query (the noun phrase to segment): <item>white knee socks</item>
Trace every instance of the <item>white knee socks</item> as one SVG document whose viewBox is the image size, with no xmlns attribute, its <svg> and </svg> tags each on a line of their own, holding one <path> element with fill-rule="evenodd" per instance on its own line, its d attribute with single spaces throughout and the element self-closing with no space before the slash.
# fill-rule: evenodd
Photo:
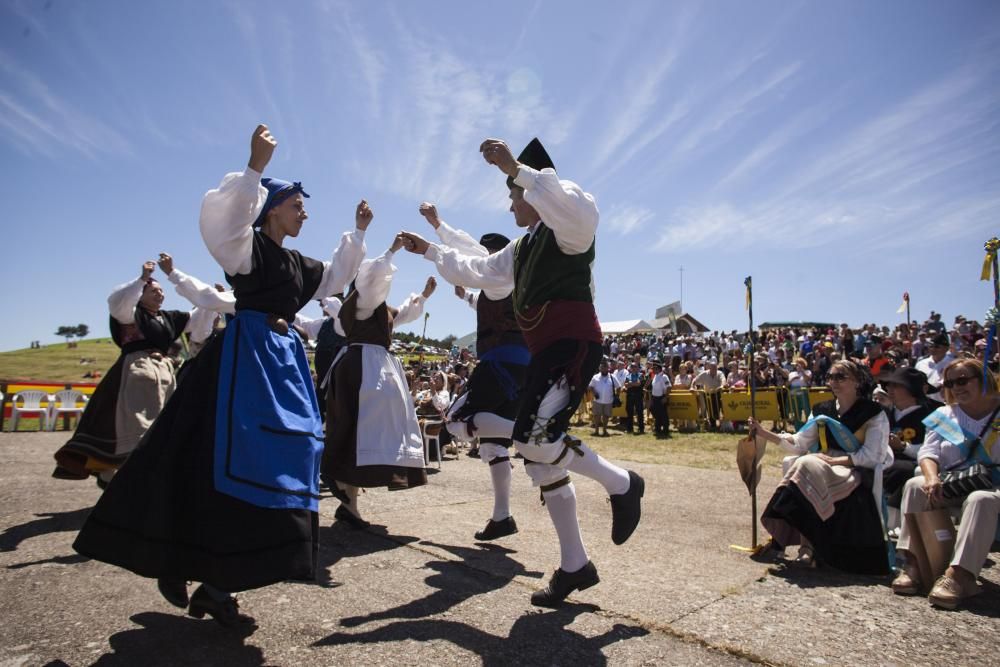
<svg viewBox="0 0 1000 667">
<path fill-rule="evenodd" d="M 611 463 L 605 459 L 581 442 L 580 449 L 584 455 L 580 456 L 571 450 L 566 456 L 570 458 L 567 469 L 575 473 L 595 480 L 602 484 L 609 495 L 616 495 L 624 493 L 628 490 L 630 483 L 628 472 L 624 469 Z"/>
<path fill-rule="evenodd" d="M 583 543 L 577 516 L 577 507 L 575 489 L 571 483 L 544 494 L 545 504 L 557 534 L 560 546 L 560 568 L 567 572 L 576 572 L 588 563 L 589 558 Z"/>
<path fill-rule="evenodd" d="M 500 521 L 511 516 L 510 503 L 512 476 L 512 469 L 509 461 L 505 461 L 489 466 L 494 496 L 494 505 L 492 517 L 492 521 Z"/>
</svg>

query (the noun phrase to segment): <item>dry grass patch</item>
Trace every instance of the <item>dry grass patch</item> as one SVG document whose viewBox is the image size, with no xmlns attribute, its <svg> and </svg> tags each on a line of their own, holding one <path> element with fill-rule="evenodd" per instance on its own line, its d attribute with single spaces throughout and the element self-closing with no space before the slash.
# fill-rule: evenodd
<svg viewBox="0 0 1000 667">
<path fill-rule="evenodd" d="M 708 469 L 736 471 L 736 445 L 741 435 L 710 433 L 674 433 L 671 439 L 659 439 L 648 433 L 641 435 L 630 435 L 611 429 L 609 437 L 594 437 L 590 430 L 581 427 L 573 430 L 574 435 L 581 438 L 602 455 L 612 460 L 625 460 L 643 463 L 667 464 Z M 780 469 L 781 460 L 785 455 L 774 445 L 767 448 L 763 461 L 764 466 Z"/>
</svg>

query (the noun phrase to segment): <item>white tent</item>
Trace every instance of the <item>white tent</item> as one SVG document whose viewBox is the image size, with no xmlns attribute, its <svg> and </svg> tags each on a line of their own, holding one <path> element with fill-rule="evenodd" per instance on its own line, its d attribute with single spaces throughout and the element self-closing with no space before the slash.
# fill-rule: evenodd
<svg viewBox="0 0 1000 667">
<path fill-rule="evenodd" d="M 635 320 L 631 320 L 608 322 L 601 322 L 600 326 L 603 334 L 621 334 L 653 330 L 652 326 L 644 320 L 639 319 Z"/>
</svg>

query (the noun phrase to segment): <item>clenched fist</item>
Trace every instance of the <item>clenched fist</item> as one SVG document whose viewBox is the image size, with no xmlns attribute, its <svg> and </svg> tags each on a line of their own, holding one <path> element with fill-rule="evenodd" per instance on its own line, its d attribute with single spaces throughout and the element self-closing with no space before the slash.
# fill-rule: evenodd
<svg viewBox="0 0 1000 667">
<path fill-rule="evenodd" d="M 266 124 L 260 124 L 254 131 L 251 141 L 251 152 L 248 167 L 257 172 L 263 172 L 270 160 L 277 144 L 276 140 L 271 134 Z"/>
</svg>

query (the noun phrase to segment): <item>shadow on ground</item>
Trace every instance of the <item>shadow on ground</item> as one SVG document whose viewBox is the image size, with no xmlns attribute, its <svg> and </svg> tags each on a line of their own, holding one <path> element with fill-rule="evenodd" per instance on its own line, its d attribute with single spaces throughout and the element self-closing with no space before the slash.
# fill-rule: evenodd
<svg viewBox="0 0 1000 667">
<path fill-rule="evenodd" d="M 614 643 L 647 635 L 650 631 L 638 626 L 619 623 L 603 634 L 593 637 L 587 637 L 569 628 L 578 615 L 599 611 L 595 605 L 567 604 L 560 608 L 549 612 L 527 614 L 515 621 L 507 637 L 493 635 L 461 622 L 431 619 L 394 622 L 370 631 L 355 634 L 345 633 L 334 633 L 316 642 L 315 646 L 388 643 L 411 640 L 424 641 L 446 641 L 478 655 L 486 666 L 515 664 L 519 662 L 534 664 L 550 663 L 555 655 L 561 664 L 605 665 L 608 661 L 601 650 Z"/>
</svg>

